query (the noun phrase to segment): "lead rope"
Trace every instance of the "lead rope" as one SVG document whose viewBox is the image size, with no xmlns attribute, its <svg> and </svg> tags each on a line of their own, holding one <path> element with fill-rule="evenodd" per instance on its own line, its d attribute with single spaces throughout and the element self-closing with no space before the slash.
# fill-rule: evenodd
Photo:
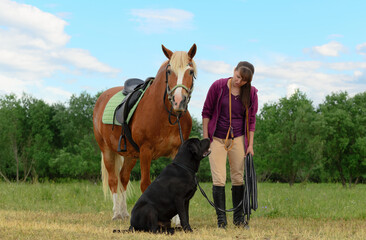
<svg viewBox="0 0 366 240">
<path fill-rule="evenodd" d="M 246 126 L 247 124 L 247 129 L 246 133 L 248 142 L 248 147 L 249 145 L 249 139 L 250 141 L 249 134 L 249 125 L 248 112 L 248 108 L 246 105 L 246 124 L 247 122 Z"/>
<path fill-rule="evenodd" d="M 177 118 L 179 129 L 180 137 L 182 145 L 184 141 L 182 132 L 181 125 L 179 119 L 181 115 L 179 114 L 177 117 Z"/>
<path fill-rule="evenodd" d="M 224 147 L 226 151 L 230 151 L 231 150 L 233 146 L 234 138 L 233 129 L 231 125 L 232 120 L 231 105 L 231 93 L 232 83 L 231 85 L 232 77 L 229 81 L 229 125 L 230 123 L 228 130 L 224 144 Z M 231 141 L 229 146 L 227 143 L 229 139 L 229 135 L 231 135 Z"/>
</svg>

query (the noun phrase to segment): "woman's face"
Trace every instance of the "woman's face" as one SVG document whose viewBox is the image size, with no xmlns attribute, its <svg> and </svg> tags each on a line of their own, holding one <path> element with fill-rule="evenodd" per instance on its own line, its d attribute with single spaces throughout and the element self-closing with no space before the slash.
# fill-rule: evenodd
<svg viewBox="0 0 366 240">
<path fill-rule="evenodd" d="M 239 72 L 239 71 L 234 70 L 233 78 L 232 79 L 234 88 L 235 87 L 239 87 L 239 88 L 246 84 L 248 82 L 243 80 L 242 79 L 242 78 Z"/>
</svg>

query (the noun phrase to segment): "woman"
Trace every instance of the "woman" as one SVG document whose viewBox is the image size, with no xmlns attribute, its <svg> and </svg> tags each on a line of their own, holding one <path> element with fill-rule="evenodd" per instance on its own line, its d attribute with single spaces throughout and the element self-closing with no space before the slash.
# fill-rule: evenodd
<svg viewBox="0 0 366 240">
<path fill-rule="evenodd" d="M 253 146 L 256 116 L 258 105 L 257 89 L 251 85 L 252 78 L 254 73 L 254 67 L 250 62 L 243 61 L 238 63 L 235 69 L 232 77 L 217 80 L 211 86 L 206 97 L 202 113 L 203 122 L 203 137 L 211 139 L 211 152 L 209 159 L 213 183 L 213 197 L 215 205 L 221 209 L 225 209 L 226 160 L 228 155 L 229 159 L 232 188 L 232 196 L 233 206 L 236 207 L 243 198 L 244 186 L 244 158 L 246 154 L 254 154 Z M 238 226 L 245 226 L 248 224 L 244 220 L 243 208 L 240 208 L 234 212 L 233 223 Z M 216 210 L 218 225 L 219 228 L 225 228 L 227 224 L 226 213 Z M 249 143 L 247 137 L 249 133 Z M 247 129 L 250 129 L 248 134 Z"/>
</svg>

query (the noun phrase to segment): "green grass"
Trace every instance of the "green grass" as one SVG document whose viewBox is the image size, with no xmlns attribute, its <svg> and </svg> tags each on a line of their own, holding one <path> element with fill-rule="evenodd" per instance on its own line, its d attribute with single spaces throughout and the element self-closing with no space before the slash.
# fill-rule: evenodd
<svg viewBox="0 0 366 240">
<path fill-rule="evenodd" d="M 366 185 L 358 185 L 354 188 L 350 189 L 345 189 L 339 184 L 296 184 L 290 188 L 288 184 L 276 183 L 258 183 L 258 202 L 259 206 L 258 210 L 253 213 L 253 217 L 280 217 L 345 219 L 366 219 Z M 111 212 L 113 202 L 104 200 L 101 185 L 87 182 L 79 182 L 77 183 L 63 183 L 25 184 L 12 184 L 0 183 L 0 203 L 1 209 L 14 210 L 41 211 L 83 213 Z M 213 209 L 208 203 L 198 190 L 190 203 L 192 216 L 212 213 Z M 141 194 L 138 182 L 132 182 L 133 187 L 133 191 L 128 200 L 128 207 L 130 211 L 134 204 Z M 226 187 L 227 204 L 227 208 L 231 208 L 231 187 L 229 183 Z M 212 201 L 211 184 L 207 183 L 200 184 Z"/>
<path fill-rule="evenodd" d="M 296 184 L 291 187 L 287 184 L 275 183 L 258 183 L 258 196 L 259 208 L 251 216 L 251 230 L 246 231 L 232 227 L 232 213 L 228 214 L 229 227 L 227 231 L 221 231 L 216 228 L 216 217 L 215 212 L 198 190 L 190 203 L 190 222 L 195 232 L 190 235 L 182 233 L 177 233 L 174 238 L 191 239 L 223 239 L 227 238 L 246 239 L 356 239 L 366 239 L 366 228 L 366 185 L 358 185 L 351 189 L 345 189 L 339 184 Z M 0 239 L 72 239 L 76 238 L 89 239 L 116 238 L 127 237 L 124 239 L 147 239 L 152 235 L 140 233 L 134 235 L 112 234 L 112 229 L 128 229 L 129 221 L 111 221 L 112 213 L 112 200 L 104 200 L 101 185 L 87 182 L 62 183 L 22 184 L 9 184 L 0 182 Z M 127 201 L 129 212 L 141 194 L 138 182 L 131 182 L 133 190 Z M 227 203 L 226 207 L 231 209 L 231 187 L 229 183 L 226 188 Z M 212 200 L 211 183 L 202 183 L 201 185 Z M 165 237 L 159 235 L 158 240 Z"/>
</svg>

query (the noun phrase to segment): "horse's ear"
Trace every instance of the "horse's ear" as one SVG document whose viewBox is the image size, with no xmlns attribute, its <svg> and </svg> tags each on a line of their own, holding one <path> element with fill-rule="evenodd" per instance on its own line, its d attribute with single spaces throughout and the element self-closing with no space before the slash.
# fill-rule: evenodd
<svg viewBox="0 0 366 240">
<path fill-rule="evenodd" d="M 168 59 L 171 59 L 171 57 L 173 54 L 173 52 L 168 49 L 163 45 L 162 44 L 162 49 L 165 55 Z"/>
<path fill-rule="evenodd" d="M 193 45 L 190 50 L 189 49 L 188 55 L 192 60 L 194 56 L 195 56 L 197 48 L 196 44 L 193 44 Z"/>
</svg>

